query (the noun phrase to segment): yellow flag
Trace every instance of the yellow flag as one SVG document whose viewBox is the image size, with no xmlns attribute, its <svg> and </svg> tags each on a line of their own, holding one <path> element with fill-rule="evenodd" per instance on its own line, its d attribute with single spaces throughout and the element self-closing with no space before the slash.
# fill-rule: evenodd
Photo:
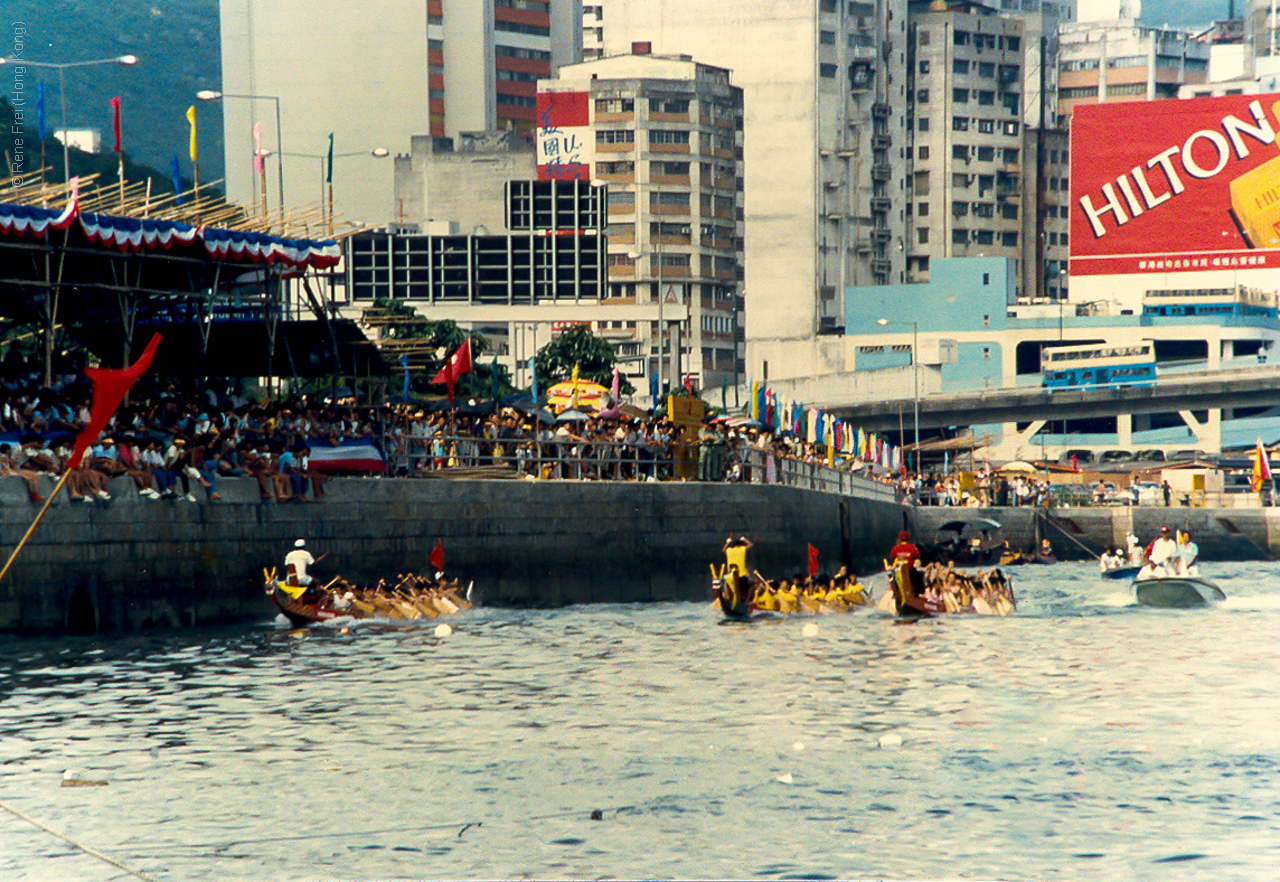
<svg viewBox="0 0 1280 882">
<path fill-rule="evenodd" d="M 577 410 L 579 403 L 578 393 L 579 373 L 579 366 L 576 362 L 573 368 L 571 380 L 573 384 L 573 391 L 572 408 Z"/>
<path fill-rule="evenodd" d="M 190 134 L 189 153 L 191 161 L 195 163 L 197 159 L 197 140 L 195 110 L 194 104 L 186 111 L 186 118 L 190 126 Z"/>
</svg>

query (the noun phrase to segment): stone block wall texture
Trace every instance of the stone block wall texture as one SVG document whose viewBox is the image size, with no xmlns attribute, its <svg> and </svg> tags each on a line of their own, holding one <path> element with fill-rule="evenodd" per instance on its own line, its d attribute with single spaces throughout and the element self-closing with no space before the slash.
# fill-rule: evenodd
<svg viewBox="0 0 1280 882">
<path fill-rule="evenodd" d="M 221 501 L 211 501 L 196 487 L 197 502 L 141 499 L 126 480 L 113 481 L 111 501 L 71 504 L 60 494 L 0 586 L 0 632 L 66 632 L 71 609 L 91 611 L 94 631 L 266 621 L 275 615 L 262 590 L 264 568 L 279 567 L 296 539 L 305 538 L 313 555 L 328 554 L 314 571 L 323 580 L 339 574 L 367 583 L 406 572 L 428 572 L 431 548 L 442 540 L 447 572 L 474 586 L 485 605 L 547 607 L 581 603 L 708 599 L 710 564 L 724 561 L 720 550 L 728 535 L 747 535 L 755 543 L 748 562 L 769 578 L 806 569 L 808 544 L 818 548 L 822 569 L 833 572 L 844 562 L 863 574 L 879 569 L 884 551 L 905 523 L 903 508 L 881 501 L 841 497 L 783 486 L 685 483 L 543 482 L 487 480 L 345 479 L 328 482 L 325 502 L 262 503 L 253 480 L 220 481 Z M 0 547 L 8 557 L 37 512 L 19 478 L 0 479 Z"/>
</svg>

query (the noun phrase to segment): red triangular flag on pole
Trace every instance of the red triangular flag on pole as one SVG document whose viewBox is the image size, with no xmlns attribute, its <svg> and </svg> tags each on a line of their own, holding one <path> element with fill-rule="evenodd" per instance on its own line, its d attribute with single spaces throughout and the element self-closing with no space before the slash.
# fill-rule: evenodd
<svg viewBox="0 0 1280 882">
<path fill-rule="evenodd" d="M 435 547 L 430 554 L 429 561 L 433 568 L 438 572 L 442 572 L 444 568 L 444 559 L 442 543 L 442 539 L 438 539 Z"/>
<path fill-rule="evenodd" d="M 120 153 L 122 149 L 121 133 L 120 99 L 118 96 L 110 99 L 110 105 L 113 111 L 114 148 L 114 152 Z"/>
<path fill-rule="evenodd" d="M 455 352 L 430 382 L 434 384 L 444 383 L 447 387 L 450 404 L 454 403 L 454 386 L 458 378 L 462 375 L 472 371 L 471 345 L 469 337 Z"/>
<path fill-rule="evenodd" d="M 66 466 L 68 471 L 76 467 L 87 449 L 94 443 L 133 385 L 151 364 L 161 338 L 160 333 L 155 333 L 140 357 L 131 367 L 120 369 L 86 368 L 85 373 L 93 383 L 93 398 L 90 410 L 90 420 L 78 435 L 76 444 Z"/>
<path fill-rule="evenodd" d="M 810 576 L 816 575 L 818 571 L 819 550 L 810 544 L 808 546 L 808 572 Z"/>
</svg>

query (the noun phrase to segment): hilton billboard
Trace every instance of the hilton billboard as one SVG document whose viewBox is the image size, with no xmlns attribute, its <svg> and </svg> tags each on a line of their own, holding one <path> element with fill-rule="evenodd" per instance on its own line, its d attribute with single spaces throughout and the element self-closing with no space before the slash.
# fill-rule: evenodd
<svg viewBox="0 0 1280 882">
<path fill-rule="evenodd" d="M 1138 274 L 1215 273 L 1228 270 L 1240 276 L 1280 266 L 1280 94 L 1269 94 L 1076 106 L 1071 123 L 1071 192 L 1070 269 L 1074 289 L 1088 277 Z"/>
</svg>

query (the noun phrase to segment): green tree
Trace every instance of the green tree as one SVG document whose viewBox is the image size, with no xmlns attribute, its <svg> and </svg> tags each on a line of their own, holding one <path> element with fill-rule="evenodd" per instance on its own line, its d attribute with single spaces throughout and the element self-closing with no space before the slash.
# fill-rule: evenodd
<svg viewBox="0 0 1280 882">
<path fill-rule="evenodd" d="M 579 380 L 595 382 L 608 388 L 612 381 L 612 371 L 617 362 L 616 352 L 608 341 L 593 334 L 587 325 L 575 325 L 565 330 L 558 336 L 538 350 L 534 360 L 540 388 L 545 389 L 556 383 L 571 379 L 574 366 L 579 366 Z M 619 376 L 619 394 L 631 394 L 636 390 L 625 377 Z"/>
<path fill-rule="evenodd" d="M 392 299 L 380 298 L 362 312 L 363 323 L 379 328 L 379 339 L 384 342 L 383 348 L 397 378 L 403 376 L 400 361 L 401 355 L 406 356 L 411 366 L 409 387 L 412 392 L 443 392 L 446 388 L 444 384 L 431 385 L 430 380 L 466 340 L 470 339 L 473 371 L 461 377 L 455 387 L 455 398 L 485 398 L 506 396 L 514 391 L 509 370 L 504 366 L 480 360 L 490 347 L 484 337 L 476 332 L 463 330 L 454 320 L 432 321 L 422 318 L 414 307 Z M 385 345 L 385 341 L 394 341 L 393 345 Z"/>
</svg>

